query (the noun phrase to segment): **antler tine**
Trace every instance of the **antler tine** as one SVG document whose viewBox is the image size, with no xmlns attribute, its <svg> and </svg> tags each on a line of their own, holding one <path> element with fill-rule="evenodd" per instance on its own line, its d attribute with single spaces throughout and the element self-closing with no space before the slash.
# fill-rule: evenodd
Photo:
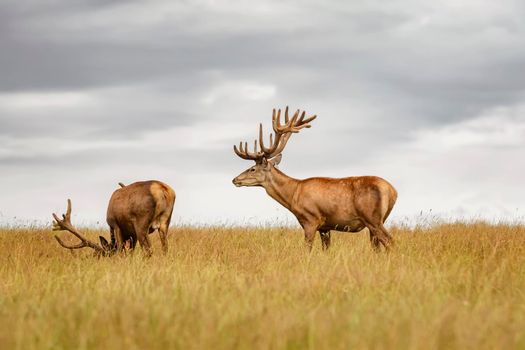
<svg viewBox="0 0 525 350">
<path fill-rule="evenodd" d="M 285 111 L 285 124 L 281 125 L 280 121 L 280 117 L 278 116 L 274 119 L 272 124 L 274 131 L 277 135 L 286 133 L 291 132 L 298 132 L 292 127 L 298 123 L 297 119 L 300 111 L 298 110 L 296 111 L 290 120 L 288 113 L 288 106 Z"/>
<path fill-rule="evenodd" d="M 233 148 L 234 150 L 234 151 L 237 155 L 238 156 L 244 159 L 248 159 L 245 155 L 243 151 L 242 153 L 242 141 L 239 145 L 239 150 L 235 144 Z"/>
<path fill-rule="evenodd" d="M 282 127 L 281 128 L 280 117 L 280 112 L 279 114 L 273 117 L 272 120 L 272 125 L 273 129 L 276 134 L 277 135 L 280 131 Z M 285 118 L 287 124 L 288 120 L 288 110 L 286 109 L 285 114 Z"/>
<path fill-rule="evenodd" d="M 267 149 L 264 144 L 263 127 L 262 123 L 260 123 L 259 132 L 259 143 L 261 150 L 261 152 L 265 155 L 271 153 L 271 151 L 274 145 L 273 140 L 273 135 L 274 134 L 270 133 L 270 145 Z"/>
<path fill-rule="evenodd" d="M 263 157 L 265 153 L 261 152 L 258 152 L 257 145 L 257 140 L 255 140 L 254 145 L 254 152 L 253 153 L 248 151 L 248 143 L 244 141 L 244 147 L 242 140 L 239 144 L 239 148 L 238 149 L 236 145 L 234 145 L 234 152 L 241 158 L 247 160 L 253 160 L 257 161 Z"/>
<path fill-rule="evenodd" d="M 264 149 L 265 155 L 268 159 L 274 157 L 283 151 L 292 133 L 298 133 L 301 129 L 312 127 L 308 124 L 315 119 L 316 115 L 305 119 L 306 112 L 297 110 L 290 119 L 289 113 L 289 107 L 287 106 L 284 111 L 285 123 L 281 125 L 280 118 L 280 109 L 276 114 L 274 109 L 272 120 L 272 124 L 275 135 L 275 143 L 273 143 L 272 134 L 270 134 L 271 143 L 272 143 L 270 147 Z"/>
<path fill-rule="evenodd" d="M 71 215 L 71 201 L 69 198 L 67 207 L 66 214 L 62 214 L 62 220 L 60 220 L 56 214 L 52 214 L 55 220 L 53 224 L 53 231 L 64 230 L 68 230 L 72 227 L 70 219 Z"/>
<path fill-rule="evenodd" d="M 307 128 L 308 127 L 309 128 L 312 126 L 310 125 L 309 124 L 309 123 L 317 118 L 317 115 L 312 115 L 314 116 L 310 117 L 303 121 L 303 124 L 308 124 Z"/>
<path fill-rule="evenodd" d="M 244 150 L 242 142 L 239 145 L 239 149 L 234 145 L 234 150 L 237 155 L 243 159 L 259 161 L 263 158 L 270 159 L 281 153 L 284 149 L 292 133 L 298 133 L 301 129 L 312 127 L 308 124 L 315 119 L 315 115 L 306 119 L 305 118 L 305 112 L 300 113 L 298 109 L 291 118 L 289 116 L 289 108 L 287 105 L 284 111 L 285 124 L 281 125 L 281 109 L 272 109 L 272 125 L 274 133 L 270 133 L 270 144 L 268 148 L 264 144 L 264 139 L 262 122 L 259 126 L 259 138 L 258 143 L 261 149 L 260 153 L 257 146 L 257 139 L 254 144 L 254 153 L 249 152 L 248 149 L 247 143 L 244 144 Z"/>
<path fill-rule="evenodd" d="M 280 134 L 276 136 L 276 140 L 274 144 L 273 146 L 272 144 L 272 151 L 267 156 L 268 160 L 280 154 L 284 149 L 289 139 L 292 134 L 290 133 L 286 133 L 284 134 Z"/>
<path fill-rule="evenodd" d="M 301 110 L 297 109 L 292 118 L 290 123 L 288 124 L 287 122 L 287 126 L 290 125 L 292 126 L 291 132 L 297 132 L 297 131 L 293 129 L 293 126 L 297 124 L 297 120 L 299 116 L 300 111 Z"/>
<path fill-rule="evenodd" d="M 263 126 L 261 122 L 259 125 L 259 145 L 261 146 L 261 150 L 263 151 L 265 150 L 263 136 Z M 275 110 L 274 109 L 273 114 L 275 114 Z M 273 119 L 273 116 L 272 117 Z"/>
<path fill-rule="evenodd" d="M 272 119 L 272 125 L 275 135 L 275 142 L 273 133 L 270 133 L 270 146 L 265 148 L 264 144 L 263 129 L 262 123 L 260 124 L 259 133 L 259 145 L 261 146 L 261 150 L 264 156 L 268 159 L 273 158 L 277 153 L 274 151 L 279 147 L 282 134 L 284 134 L 281 131 L 282 127 L 280 123 L 281 110 L 279 108 L 277 111 L 273 108 Z M 285 113 L 285 119 L 288 120 L 288 112 L 286 108 Z"/>
<path fill-rule="evenodd" d="M 312 126 L 308 124 L 315 119 L 318 116 L 314 115 L 306 119 L 304 119 L 305 115 L 305 111 L 303 111 L 303 112 L 297 123 L 298 126 L 303 126 L 307 128 L 309 128 Z"/>
<path fill-rule="evenodd" d="M 312 126 L 308 124 L 315 119 L 316 115 L 305 119 L 305 114 L 304 110 L 299 117 L 300 110 L 297 110 L 294 114 L 291 120 L 283 126 L 276 124 L 274 126 L 276 133 L 298 133 L 301 129 L 305 128 L 309 128 Z"/>
<path fill-rule="evenodd" d="M 237 155 L 238 156 L 244 159 L 248 159 L 242 150 L 242 142 L 241 142 L 238 149 L 236 145 L 234 145 L 234 151 Z"/>
<path fill-rule="evenodd" d="M 281 114 L 281 109 L 278 109 L 276 115 L 274 111 L 274 115 L 272 117 L 272 125 L 274 129 L 280 129 L 281 125 L 281 118 L 280 120 Z M 286 108 L 285 115 L 285 123 L 288 123 L 288 112 Z M 275 109 L 274 110 L 275 112 Z"/>
<path fill-rule="evenodd" d="M 300 119 L 299 117 L 298 123 L 300 124 L 302 123 L 305 116 L 305 112 L 306 113 L 304 110 L 301 114 Z"/>
<path fill-rule="evenodd" d="M 85 247 L 89 247 L 99 252 L 104 252 L 104 249 L 97 244 L 90 241 L 86 238 L 72 225 L 71 220 L 71 201 L 72 200 L 68 199 L 68 204 L 67 208 L 66 213 L 62 215 L 63 219 L 61 221 L 55 213 L 52 214 L 54 221 L 52 231 L 69 231 L 81 241 L 80 243 L 73 245 L 67 245 L 55 234 L 55 238 L 61 246 L 70 249 L 77 249 Z"/>
<path fill-rule="evenodd" d="M 67 203 L 68 203 L 66 212 L 65 216 L 63 215 L 64 218 L 67 219 L 68 223 L 71 224 L 71 220 L 70 222 L 72 207 L 70 198 L 69 200 L 68 198 Z"/>
</svg>

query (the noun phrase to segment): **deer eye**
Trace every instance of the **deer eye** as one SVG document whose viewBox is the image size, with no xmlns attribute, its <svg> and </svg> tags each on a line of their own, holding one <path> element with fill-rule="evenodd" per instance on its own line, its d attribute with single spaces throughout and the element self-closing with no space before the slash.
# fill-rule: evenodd
<svg viewBox="0 0 525 350">
<path fill-rule="evenodd" d="M 255 168 L 251 168 L 250 171 L 251 172 L 255 172 Z"/>
</svg>

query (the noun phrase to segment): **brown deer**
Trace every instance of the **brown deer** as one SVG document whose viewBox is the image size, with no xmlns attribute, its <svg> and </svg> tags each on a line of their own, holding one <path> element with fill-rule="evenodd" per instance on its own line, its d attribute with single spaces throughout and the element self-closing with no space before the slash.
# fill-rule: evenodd
<svg viewBox="0 0 525 350">
<path fill-rule="evenodd" d="M 315 115 L 305 119 L 305 112 L 296 111 L 290 120 L 287 106 L 284 115 L 285 123 L 281 126 L 281 110 L 273 110 L 272 123 L 275 138 L 271 133 L 269 147 L 265 147 L 263 140 L 263 126 L 259 125 L 259 140 L 254 143 L 254 152 L 249 152 L 247 143 L 240 143 L 238 148 L 234 145 L 234 152 L 243 159 L 255 161 L 255 165 L 243 172 L 232 181 L 235 186 L 262 186 L 270 196 L 294 214 L 304 230 L 306 244 L 311 250 L 316 232 L 320 232 L 323 248 L 328 249 L 330 245 L 330 230 L 350 232 L 357 232 L 367 227 L 370 233 L 370 240 L 373 248 L 379 251 L 381 243 L 387 251 L 393 243 L 393 238 L 383 225 L 390 213 L 397 199 L 397 193 L 393 186 L 384 179 L 373 176 L 365 176 L 341 178 L 314 177 L 303 180 L 293 179 L 276 168 L 281 159 L 283 150 L 292 134 L 297 133 L 302 129 L 312 127 L 309 123 L 315 119 Z"/>
<path fill-rule="evenodd" d="M 113 193 L 109 202 L 106 221 L 110 227 L 111 243 L 99 235 L 100 245 L 89 240 L 71 224 L 71 200 L 68 199 L 68 205 L 66 213 L 61 221 L 55 213 L 54 215 L 53 231 L 69 231 L 81 241 L 77 244 L 71 245 L 65 244 L 56 234 L 55 237 L 60 245 L 69 249 L 77 249 L 87 247 L 94 249 L 96 256 L 108 256 L 123 250 L 127 246 L 131 249 L 135 248 L 138 240 L 148 256 L 151 256 L 151 246 L 148 235 L 158 230 L 164 254 L 168 251 L 167 234 L 176 197 L 174 190 L 162 182 L 153 180 L 153 181 L 136 182 L 127 186 L 119 182 L 121 187 Z"/>
</svg>

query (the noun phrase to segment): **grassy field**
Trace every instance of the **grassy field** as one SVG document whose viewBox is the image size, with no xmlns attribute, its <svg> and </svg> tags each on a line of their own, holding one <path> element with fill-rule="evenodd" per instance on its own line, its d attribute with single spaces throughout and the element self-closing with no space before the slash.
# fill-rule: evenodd
<svg viewBox="0 0 525 350">
<path fill-rule="evenodd" d="M 287 228 L 269 228 L 181 227 L 170 230 L 170 252 L 166 257 L 161 255 L 157 234 L 153 234 L 154 256 L 147 260 L 139 251 L 132 255 L 101 259 L 92 258 L 88 250 L 72 253 L 60 247 L 48 229 L 0 229 L 0 349 L 164 349 L 168 348 L 259 349 L 349 348 L 396 349 L 525 349 L 525 227 L 481 224 L 450 224 L 421 229 L 393 228 L 397 243 L 393 252 L 376 254 L 372 251 L 366 234 L 332 234 L 332 249 L 323 253 L 318 236 L 312 253 L 305 252 L 301 231 Z"/>
</svg>

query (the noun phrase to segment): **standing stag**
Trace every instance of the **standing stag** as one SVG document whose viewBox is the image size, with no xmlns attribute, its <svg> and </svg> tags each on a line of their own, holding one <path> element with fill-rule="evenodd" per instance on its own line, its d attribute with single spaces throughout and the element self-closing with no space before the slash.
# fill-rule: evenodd
<svg viewBox="0 0 525 350">
<path fill-rule="evenodd" d="M 71 200 L 68 199 L 68 208 L 61 221 L 56 214 L 52 214 L 55 220 L 53 227 L 53 231 L 68 231 L 81 240 L 77 245 L 66 245 L 56 234 L 55 237 L 59 244 L 68 249 L 77 249 L 87 247 L 94 249 L 96 256 L 108 256 L 123 250 L 126 244 L 130 249 L 134 249 L 138 240 L 148 256 L 151 256 L 151 245 L 148 235 L 158 230 L 164 254 L 168 251 L 167 235 L 176 196 L 174 190 L 169 186 L 159 181 L 152 181 L 136 182 L 127 186 L 120 183 L 121 188 L 116 190 L 112 195 L 108 205 L 107 214 L 107 222 L 110 227 L 111 239 L 110 244 L 103 236 L 99 237 L 100 245 L 85 238 L 71 223 Z"/>
<path fill-rule="evenodd" d="M 238 148 L 234 146 L 235 153 L 243 159 L 255 161 L 255 165 L 243 172 L 232 181 L 235 186 L 262 186 L 270 196 L 293 213 L 304 230 L 306 244 L 311 250 L 316 231 L 320 232 L 323 248 L 328 249 L 330 245 L 330 230 L 350 232 L 357 232 L 367 227 L 370 233 L 370 240 L 373 248 L 379 251 L 381 243 L 387 251 L 393 243 L 393 239 L 383 225 L 390 213 L 397 199 L 397 193 L 393 186 L 384 179 L 373 176 L 365 176 L 341 178 L 333 178 L 317 177 L 300 180 L 289 177 L 276 167 L 280 162 L 284 148 L 293 133 L 298 133 L 301 129 L 312 127 L 309 123 L 315 119 L 315 115 L 305 119 L 305 112 L 296 111 L 290 120 L 288 113 L 288 107 L 285 108 L 285 124 L 281 125 L 281 110 L 273 111 L 272 124 L 275 135 L 270 134 L 270 143 L 268 148 L 264 145 L 262 123 L 259 128 L 259 140 L 254 143 L 254 152 L 249 152 L 247 143 L 240 143 Z"/>
</svg>

